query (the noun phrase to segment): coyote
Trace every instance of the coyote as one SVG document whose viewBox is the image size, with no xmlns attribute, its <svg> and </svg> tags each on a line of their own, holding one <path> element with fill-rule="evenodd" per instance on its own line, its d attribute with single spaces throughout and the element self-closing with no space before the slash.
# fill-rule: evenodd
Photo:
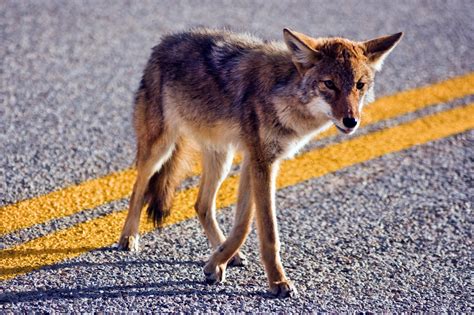
<svg viewBox="0 0 474 315">
<path fill-rule="evenodd" d="M 278 297 L 296 296 L 296 289 L 286 275 L 280 259 L 280 245 L 276 219 L 275 198 L 275 183 L 279 162 L 292 156 L 314 136 L 334 124 L 342 133 L 352 134 L 360 124 L 363 105 L 373 100 L 374 75 L 381 67 L 384 60 L 402 37 L 402 32 L 362 42 L 351 41 L 343 38 L 315 38 L 287 29 L 282 30 L 284 42 L 264 41 L 250 35 L 234 33 L 228 30 L 215 30 L 200 28 L 163 37 L 161 43 L 154 47 L 135 97 L 134 112 L 134 126 L 137 138 L 137 176 L 130 202 L 130 207 L 119 242 L 121 249 L 138 250 L 139 217 L 143 206 L 148 203 L 147 214 L 158 226 L 169 213 L 175 188 L 186 174 L 190 157 L 188 153 L 197 144 L 202 154 L 202 171 L 199 194 L 195 206 L 200 221 L 214 251 L 205 265 L 204 273 L 207 283 L 224 282 L 226 266 L 245 264 L 245 257 L 238 251 L 248 235 L 255 213 L 261 254 L 271 292 Z M 215 203 L 217 191 L 230 169 L 235 151 L 241 152 L 243 156 L 234 225 L 227 239 L 217 224 Z"/>
</svg>

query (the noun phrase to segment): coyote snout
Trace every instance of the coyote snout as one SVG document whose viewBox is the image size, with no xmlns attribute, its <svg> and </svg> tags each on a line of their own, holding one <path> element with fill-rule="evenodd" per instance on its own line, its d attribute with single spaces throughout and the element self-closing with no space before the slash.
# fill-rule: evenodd
<svg viewBox="0 0 474 315">
<path fill-rule="evenodd" d="M 349 97 L 341 96 L 342 99 L 338 101 L 333 107 L 334 108 L 332 112 L 333 122 L 337 129 L 343 133 L 348 134 L 353 134 L 360 124 L 361 120 L 361 112 L 363 104 L 363 100 L 360 100 L 359 95 L 364 92 L 355 91 L 350 91 Z"/>
<path fill-rule="evenodd" d="M 154 47 L 135 98 L 134 125 L 137 137 L 137 177 L 130 203 L 129 211 L 119 242 L 120 247 L 131 250 L 138 250 L 138 226 L 142 206 L 147 203 L 149 217 L 157 224 L 161 224 L 170 210 L 174 191 L 187 170 L 190 148 L 198 144 L 202 153 L 202 171 L 200 187 L 195 208 L 206 235 L 214 251 L 203 269 L 208 283 L 224 281 L 227 265 L 244 265 L 244 257 L 239 251 L 250 231 L 251 223 L 255 217 L 259 236 L 261 255 L 271 292 L 280 297 L 295 296 L 296 289 L 285 273 L 280 257 L 280 247 L 275 209 L 275 181 L 280 160 L 292 155 L 316 134 L 333 124 L 344 133 L 353 133 L 360 124 L 363 105 L 371 101 L 375 72 L 380 69 L 384 59 L 400 40 L 401 33 L 364 42 L 356 42 L 341 38 L 314 38 L 285 29 L 283 33 L 284 42 L 267 42 L 251 36 L 209 29 L 196 29 L 191 31 L 165 36 L 160 44 Z M 240 151 L 243 155 L 234 226 L 227 238 L 217 224 L 215 202 L 218 189 L 231 168 L 234 151 Z"/>
</svg>

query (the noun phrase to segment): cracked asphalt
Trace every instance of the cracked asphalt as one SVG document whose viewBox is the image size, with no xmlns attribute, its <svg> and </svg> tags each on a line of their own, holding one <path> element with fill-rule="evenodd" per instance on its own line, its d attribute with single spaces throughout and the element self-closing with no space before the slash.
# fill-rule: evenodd
<svg viewBox="0 0 474 315">
<path fill-rule="evenodd" d="M 250 262 L 247 267 L 229 269 L 226 283 L 212 287 L 203 283 L 202 264 L 211 252 L 197 219 L 191 219 L 144 235 L 140 253 L 121 252 L 109 247 L 94 249 L 77 257 L 0 282 L 0 312 L 125 312 L 129 311 L 184 312 L 388 312 L 472 312 L 472 229 L 474 131 L 469 131 L 370 160 L 278 191 L 277 200 L 283 263 L 301 295 L 296 299 L 274 299 L 267 293 L 265 276 L 259 260 L 256 232 L 252 232 L 244 248 Z M 135 145 L 131 122 L 132 98 L 150 51 L 164 33 L 201 25 L 248 31 L 269 39 L 279 39 L 284 26 L 316 36 L 342 36 L 360 40 L 402 31 L 405 37 L 386 62 L 376 81 L 376 96 L 389 95 L 474 71 L 474 10 L 471 1 L 212 1 L 10 1 L 3 1 L 0 15 L 0 207 L 43 194 L 130 167 L 133 161 Z M 118 200 L 97 208 L 0 238 L 1 249 L 122 208 L 128 200 Z M 374 128 L 382 128 L 472 102 L 472 94 L 460 99 L 415 112 L 402 118 L 382 122 Z M 229 231 L 233 210 L 229 206 L 218 215 L 222 226 Z M 313 144 L 312 148 L 343 139 L 336 136 Z"/>
</svg>

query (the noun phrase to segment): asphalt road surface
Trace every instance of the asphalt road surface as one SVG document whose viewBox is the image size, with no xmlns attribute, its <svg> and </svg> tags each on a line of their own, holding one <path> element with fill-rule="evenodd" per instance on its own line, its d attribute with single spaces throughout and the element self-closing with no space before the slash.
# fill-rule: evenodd
<svg viewBox="0 0 474 315">
<path fill-rule="evenodd" d="M 0 21 L 0 311 L 97 311 L 244 312 L 441 311 L 473 312 L 472 261 L 474 142 L 474 12 L 472 1 L 20 1 L 2 1 Z M 377 102 L 369 106 L 364 126 L 350 139 L 332 132 L 311 143 L 297 159 L 282 166 L 277 202 L 283 263 L 300 294 L 296 299 L 274 299 L 267 292 L 266 280 L 259 258 L 256 232 L 251 234 L 243 250 L 250 260 L 247 267 L 228 269 L 226 283 L 214 286 L 203 283 L 202 266 L 211 251 L 186 196 L 194 196 L 198 174 L 184 181 L 175 204 L 178 209 L 165 228 L 156 231 L 144 223 L 142 249 L 138 254 L 119 251 L 112 246 L 118 237 L 134 176 L 132 167 L 135 145 L 131 121 L 132 97 L 151 49 L 163 34 L 199 25 L 232 28 L 270 39 L 280 39 L 284 26 L 316 36 L 342 36 L 358 40 L 404 31 L 405 37 L 387 60 L 376 80 Z M 221 224 L 227 232 L 231 227 L 235 176 L 230 177 L 219 198 Z"/>
</svg>

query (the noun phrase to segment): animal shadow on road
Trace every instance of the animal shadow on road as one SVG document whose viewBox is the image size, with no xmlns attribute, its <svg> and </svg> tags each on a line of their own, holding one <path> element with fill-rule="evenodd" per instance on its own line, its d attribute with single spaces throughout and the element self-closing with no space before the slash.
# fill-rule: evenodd
<svg viewBox="0 0 474 315">
<path fill-rule="evenodd" d="M 18 292 L 5 292 L 0 295 L 0 304 L 25 302 L 36 301 L 44 301 L 60 299 L 95 298 L 125 298 L 131 296 L 139 297 L 146 296 L 152 296 L 156 297 L 165 296 L 192 295 L 227 296 L 252 296 L 269 297 L 269 294 L 265 292 L 244 292 L 223 285 L 213 286 L 206 285 L 203 280 L 181 280 L 179 281 L 170 280 L 159 282 L 147 282 L 129 285 L 106 285 L 102 286 L 94 285 L 69 289 L 70 288 L 52 288 Z M 113 267 L 123 269 L 127 267 L 137 267 L 141 265 L 167 265 L 176 270 L 182 270 L 181 272 L 189 273 L 188 269 L 181 266 L 193 266 L 201 268 L 204 262 L 186 260 L 182 261 L 176 260 L 135 260 L 133 261 L 120 261 L 99 263 L 85 262 L 68 262 L 45 267 L 41 270 L 54 271 L 72 268 L 93 268 L 94 266 Z M 1 274 L 16 273 L 20 272 L 19 268 L 12 269 L 0 268 Z M 29 250 L 23 255 L 33 255 L 36 250 Z M 105 248 L 98 251 L 108 251 L 113 249 Z M 114 274 L 111 278 L 117 278 L 117 274 Z M 77 248 L 78 252 L 85 250 Z"/>
<path fill-rule="evenodd" d="M 29 249 L 23 250 L 11 249 L 7 249 L 0 251 L 0 261 L 5 261 L 3 260 L 23 257 L 31 257 L 44 255 L 59 254 L 66 254 L 81 253 L 91 251 L 96 248 L 82 247 L 78 247 L 76 248 L 71 248 L 39 249 Z M 10 275 L 14 275 L 32 271 L 32 266 L 26 266 L 24 267 L 15 267 L 11 268 L 5 267 L 0 267 L 0 274 L 8 276 Z M 51 267 L 46 267 L 42 269 L 54 269 L 58 266 L 64 266 L 60 264 L 58 265 L 54 265 Z"/>
</svg>

